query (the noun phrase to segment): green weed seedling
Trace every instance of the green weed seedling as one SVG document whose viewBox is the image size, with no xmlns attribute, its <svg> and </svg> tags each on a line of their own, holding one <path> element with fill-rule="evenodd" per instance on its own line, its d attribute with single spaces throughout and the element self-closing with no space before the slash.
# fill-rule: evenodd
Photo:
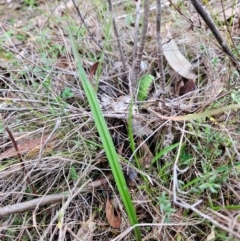
<svg viewBox="0 0 240 241">
<path fill-rule="evenodd" d="M 79 177 L 74 166 L 71 166 L 69 171 L 70 175 L 70 179 L 74 180 L 74 181 L 78 180 Z"/>
<path fill-rule="evenodd" d="M 28 7 L 32 8 L 36 6 L 37 4 L 36 0 L 24 0 L 24 4 Z"/>
<path fill-rule="evenodd" d="M 222 186 L 216 182 L 218 182 L 216 174 L 213 174 L 213 175 L 206 179 L 206 182 L 200 185 L 199 188 L 199 189 L 204 190 L 208 190 L 212 193 L 217 193 L 219 188 Z"/>
<path fill-rule="evenodd" d="M 168 222 L 170 221 L 170 217 L 175 211 L 176 210 L 171 207 L 171 203 L 170 201 L 166 196 L 166 195 L 165 191 L 163 191 L 161 196 L 158 199 L 158 201 L 160 205 L 160 209 L 161 211 L 165 216 L 164 222 Z"/>
<path fill-rule="evenodd" d="M 211 62 L 215 68 L 217 65 L 220 61 L 220 59 L 215 57 L 211 59 Z"/>
<path fill-rule="evenodd" d="M 65 99 L 71 98 L 74 97 L 74 93 L 73 93 L 71 88 L 67 87 L 63 90 L 63 91 L 61 95 L 62 98 Z"/>
<path fill-rule="evenodd" d="M 231 98 L 233 102 L 233 103 L 240 104 L 240 91 L 238 90 L 234 90 L 231 94 Z"/>
</svg>

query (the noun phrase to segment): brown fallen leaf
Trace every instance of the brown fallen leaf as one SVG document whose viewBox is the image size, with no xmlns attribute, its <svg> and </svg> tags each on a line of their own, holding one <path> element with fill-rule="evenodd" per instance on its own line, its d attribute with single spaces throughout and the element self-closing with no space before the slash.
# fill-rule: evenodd
<svg viewBox="0 0 240 241">
<path fill-rule="evenodd" d="M 28 159 L 32 158 L 38 155 L 39 153 L 39 152 L 43 146 L 44 143 L 43 143 L 39 145 L 38 145 L 31 150 L 26 154 L 25 158 Z M 42 153 L 42 156 L 45 156 L 53 151 L 54 147 L 56 142 L 54 141 L 50 142 L 48 142 L 44 149 Z"/>
<path fill-rule="evenodd" d="M 181 96 L 186 94 L 195 90 L 196 88 L 195 82 L 192 80 L 184 79 L 184 77 L 181 81 L 176 83 L 175 88 L 176 95 L 177 95 Z"/>
<path fill-rule="evenodd" d="M 139 138 L 138 137 L 137 144 L 142 146 L 140 147 L 139 151 L 140 155 L 141 156 L 139 160 L 139 164 L 142 166 L 140 167 L 149 168 L 152 161 L 154 157 L 148 146 L 145 142 L 142 145 L 142 140 Z"/>
<path fill-rule="evenodd" d="M 27 153 L 27 157 L 30 158 L 38 154 L 39 151 L 43 146 L 48 137 L 48 135 L 46 135 L 39 138 L 37 138 L 23 142 L 21 142 L 18 146 L 19 153 L 22 155 Z M 13 157 L 17 156 L 16 148 L 12 147 L 0 154 L 0 161 L 4 159 Z M 48 153 L 53 150 L 55 142 L 53 142 L 53 140 L 55 137 L 53 136 L 49 141 L 44 150 L 43 153 L 44 154 Z"/>
<path fill-rule="evenodd" d="M 108 199 L 106 203 L 106 217 L 108 222 L 112 228 L 116 228 L 118 229 L 120 228 L 122 219 L 121 220 L 121 215 L 120 211 L 116 206 L 113 201 Z"/>
<path fill-rule="evenodd" d="M 97 62 L 93 64 L 90 69 L 89 80 L 91 83 L 93 78 L 93 77 L 98 67 L 99 63 L 100 62 Z"/>
</svg>

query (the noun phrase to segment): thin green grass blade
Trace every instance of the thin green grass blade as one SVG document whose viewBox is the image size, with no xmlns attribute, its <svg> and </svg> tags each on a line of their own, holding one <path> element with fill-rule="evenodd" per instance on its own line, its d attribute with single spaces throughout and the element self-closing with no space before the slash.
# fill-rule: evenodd
<svg viewBox="0 0 240 241">
<path fill-rule="evenodd" d="M 77 63 L 78 74 L 87 97 L 95 123 L 101 139 L 107 157 L 115 180 L 116 184 L 124 205 L 126 209 L 127 214 L 130 221 L 131 225 L 137 224 L 138 222 L 136 214 L 124 176 L 120 165 L 118 156 L 115 149 L 114 145 L 105 120 L 104 118 L 95 93 L 91 85 L 81 64 L 80 58 L 70 29 L 69 28 L 69 33 L 71 45 L 73 51 L 74 57 Z M 141 241 L 141 235 L 139 227 L 137 227 L 134 229 L 136 240 Z"/>
<path fill-rule="evenodd" d="M 152 161 L 151 164 L 153 164 L 165 154 L 169 152 L 175 148 L 179 146 L 179 143 L 176 143 L 162 150 L 158 153 L 156 155 Z"/>
</svg>

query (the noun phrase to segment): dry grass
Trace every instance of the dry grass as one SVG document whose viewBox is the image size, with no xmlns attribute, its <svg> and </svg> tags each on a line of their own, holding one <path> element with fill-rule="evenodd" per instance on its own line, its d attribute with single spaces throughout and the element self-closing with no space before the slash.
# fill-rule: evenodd
<svg viewBox="0 0 240 241">
<path fill-rule="evenodd" d="M 1 154 L 14 145 L 4 127 L 9 128 L 19 146 L 36 141 L 36 146 L 22 150 L 22 163 L 13 148 L 13 156 L 6 158 L 0 158 L 0 209 L 6 206 L 46 197 L 53 194 L 60 194 L 58 201 L 41 204 L 41 199 L 37 205 L 19 213 L 0 215 L 0 236 L 2 240 L 134 240 L 126 213 L 120 199 L 82 87 L 78 79 L 67 30 L 70 25 L 77 43 L 85 72 L 90 75 L 92 65 L 96 62 L 100 63 L 92 81 L 104 113 L 129 186 L 141 229 L 143 240 L 212 240 L 240 240 L 239 218 L 240 200 L 239 177 L 240 144 L 239 111 L 233 110 L 213 116 L 186 122 L 164 121 L 148 111 L 149 106 L 153 107 L 164 115 L 183 115 L 240 103 L 239 75 L 225 54 L 217 47 L 217 43 L 209 30 L 191 7 L 180 3 L 162 8 L 162 30 L 165 35 L 167 24 L 181 52 L 190 61 L 202 54 L 202 59 L 194 70 L 198 77 L 196 81 L 197 89 L 179 97 L 179 83 L 184 80 L 171 69 L 165 60 L 164 65 L 167 95 L 164 101 L 165 109 L 161 111 L 161 97 L 155 33 L 156 29 L 155 10 L 150 13 L 147 38 L 142 60 L 148 67 L 141 72 L 156 76 L 154 87 L 146 103 L 137 103 L 139 109 L 137 132 L 144 126 L 148 127 L 148 136 L 139 137 L 134 129 L 135 151 L 130 146 L 127 119 L 123 111 L 116 111 L 116 103 L 123 103 L 118 97 L 129 95 L 128 76 L 132 64 L 133 38 L 135 18 L 133 1 L 113 2 L 113 10 L 116 14 L 116 20 L 127 69 L 124 73 L 106 1 L 94 1 L 77 1 L 81 14 L 88 29 L 84 26 L 71 0 L 66 5 L 59 1 L 23 1 L 19 3 L 11 2 L 0 5 L 1 26 L 0 51 L 0 104 Z M 238 60 L 240 56 L 234 45 L 239 49 L 239 26 L 234 19 L 232 24 L 228 22 L 229 33 L 224 22 L 217 23 L 221 31 Z M 121 215 L 121 226 L 117 229 L 111 228 L 106 217 L 105 206 L 108 199 L 113 199 L 117 208 Z M 160 153 L 153 164 L 150 161 Z M 155 7 L 155 2 L 151 0 L 151 6 Z M 177 148 L 172 147 L 176 143 L 180 143 Z M 235 39 L 233 46 L 230 36 Z"/>
</svg>

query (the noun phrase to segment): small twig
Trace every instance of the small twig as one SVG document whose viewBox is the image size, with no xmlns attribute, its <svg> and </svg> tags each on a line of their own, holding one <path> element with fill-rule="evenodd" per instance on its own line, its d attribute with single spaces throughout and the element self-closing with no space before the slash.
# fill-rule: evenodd
<svg viewBox="0 0 240 241">
<path fill-rule="evenodd" d="M 161 0 L 157 0 L 157 10 L 156 27 L 156 35 L 157 47 L 158 65 L 159 70 L 160 74 L 160 84 L 162 95 L 162 103 L 164 109 L 165 107 L 166 89 L 165 84 L 165 78 L 163 64 L 163 55 L 161 35 Z"/>
<path fill-rule="evenodd" d="M 156 133 L 161 129 L 162 129 L 163 125 L 164 127 L 168 121 L 167 121 L 162 124 L 151 133 L 151 135 L 149 135 L 145 140 L 144 138 L 144 142 L 143 140 L 140 145 L 138 145 L 130 157 L 128 161 L 130 163 L 132 160 L 134 156 L 137 152 L 144 144 L 145 143 Z"/>
<path fill-rule="evenodd" d="M 108 0 L 109 6 L 109 11 L 111 12 L 112 18 L 112 22 L 115 35 L 116 39 L 117 39 L 117 43 L 121 59 L 121 61 L 123 65 L 123 70 L 125 74 L 127 70 L 127 68 L 123 52 L 122 47 L 121 45 L 119 36 L 117 27 L 114 14 L 112 7 L 112 5 L 111 0 Z"/>
<path fill-rule="evenodd" d="M 230 233 L 235 236 L 235 237 L 240 238 L 240 234 L 237 231 L 231 230 L 228 227 L 221 224 L 215 220 L 210 216 L 202 212 L 195 207 L 198 205 L 189 205 L 188 203 L 184 202 L 180 202 L 176 200 L 175 204 L 176 204 L 181 207 L 186 209 L 190 209 L 191 210 L 197 214 L 201 217 L 207 220 L 217 227 L 221 228 L 221 229 Z M 198 202 L 197 204 L 199 204 Z"/>
<path fill-rule="evenodd" d="M 28 201 L 11 205 L 10 205 L 3 207 L 0 208 L 0 217 L 3 217 L 7 215 L 12 214 L 19 213 L 35 209 L 38 206 L 42 206 L 48 204 L 53 204 L 59 202 L 59 201 L 67 199 L 68 195 L 68 193 L 62 193 L 58 194 L 54 194 L 46 196 L 45 196 Z"/>
<path fill-rule="evenodd" d="M 77 236 L 71 229 L 67 227 L 66 231 L 70 233 L 68 234 L 71 234 L 73 236 L 74 240 L 75 241 L 82 241 L 82 239 Z"/>
<path fill-rule="evenodd" d="M 36 194 L 37 194 L 37 192 L 33 184 L 31 184 L 31 181 L 28 175 L 27 174 L 27 170 L 26 170 L 24 162 L 19 151 L 18 146 L 12 133 L 8 127 L 5 128 L 10 138 L 17 153 L 18 159 L 19 157 L 20 164 L 21 164 L 24 175 L 25 177 L 26 175 L 26 180 L 28 184 L 32 190 L 33 193 Z"/>
<path fill-rule="evenodd" d="M 148 22 L 149 18 L 150 8 L 149 0 L 144 0 L 144 12 L 143 25 L 141 37 L 137 52 L 137 56 L 136 57 L 133 61 L 133 66 L 131 71 L 130 76 L 131 81 L 132 89 L 136 89 L 137 85 L 137 80 L 140 68 L 140 64 L 142 59 L 143 52 L 145 44 L 146 37 L 148 28 Z"/>
<path fill-rule="evenodd" d="M 42 155 L 44 150 L 48 144 L 49 141 L 53 139 L 54 139 L 54 133 L 55 133 L 58 128 L 59 130 L 59 128 L 61 124 L 61 119 L 59 119 L 61 118 L 57 119 L 56 123 L 52 131 L 49 135 L 48 137 L 42 146 L 39 152 L 39 159 Z"/>
<path fill-rule="evenodd" d="M 128 228 L 122 232 L 118 236 L 111 240 L 112 241 L 117 241 L 121 240 L 136 227 L 164 227 L 179 226 L 177 227 L 182 226 L 191 226 L 194 224 L 190 222 L 185 222 L 175 223 L 171 222 L 169 223 L 146 223 L 136 224 Z M 196 222 L 195 224 L 197 224 Z"/>
<path fill-rule="evenodd" d="M 179 190 L 178 183 L 178 172 L 181 171 L 178 167 L 178 161 L 180 157 L 182 142 L 183 144 L 183 140 L 185 128 L 185 122 L 184 120 L 184 125 L 182 129 L 183 129 L 182 134 L 180 140 L 179 147 L 176 158 L 174 163 L 173 170 L 173 200 L 175 204 L 177 201 L 177 190 Z"/>
<path fill-rule="evenodd" d="M 83 179 L 81 178 L 80 177 L 70 192 L 68 193 L 66 201 L 63 203 L 61 209 L 59 210 L 51 221 L 51 222 L 48 226 L 44 231 L 43 235 L 41 236 L 41 240 L 45 240 L 45 238 L 49 232 L 54 222 L 60 217 L 61 221 L 60 221 L 63 225 L 64 221 L 64 215 L 65 211 L 69 205 L 73 198 L 74 199 L 79 193 L 84 191 L 86 187 L 85 187 L 89 182 L 89 180 L 85 182 L 85 183 L 80 186 L 82 187 L 77 187 L 80 182 Z M 60 214 L 62 215 L 59 215 Z"/>
<path fill-rule="evenodd" d="M 222 37 L 216 26 L 213 21 L 211 17 L 204 9 L 201 4 L 198 0 L 191 0 L 192 5 L 193 5 L 198 13 L 202 18 L 212 32 L 216 39 L 220 45 L 223 52 L 227 54 L 229 57 L 233 65 L 234 65 L 240 75 L 240 66 L 238 60 L 237 60 L 228 46 L 226 42 Z"/>
<path fill-rule="evenodd" d="M 103 49 L 99 43 L 98 43 L 94 37 L 94 36 L 91 32 L 84 19 L 82 16 L 80 11 L 74 0 L 72 0 L 74 6 L 77 11 L 78 14 L 82 22 L 86 28 L 90 36 L 95 43 L 101 50 L 102 52 L 103 50 Z"/>
</svg>

